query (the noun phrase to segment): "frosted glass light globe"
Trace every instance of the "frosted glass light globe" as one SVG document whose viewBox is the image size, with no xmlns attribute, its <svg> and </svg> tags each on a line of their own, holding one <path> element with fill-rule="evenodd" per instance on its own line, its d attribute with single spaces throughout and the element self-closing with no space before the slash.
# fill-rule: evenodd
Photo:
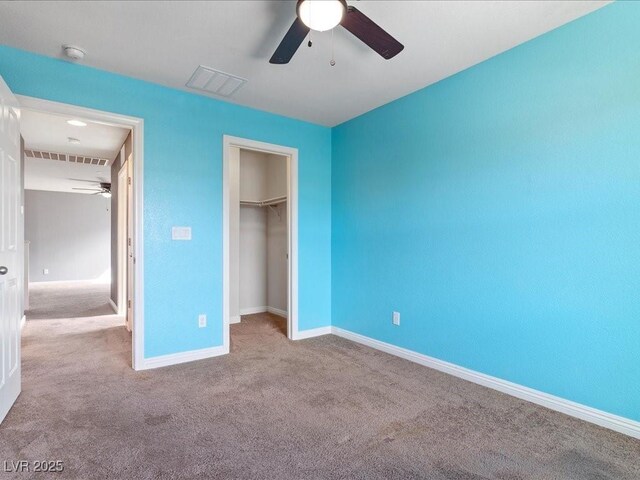
<svg viewBox="0 0 640 480">
<path fill-rule="evenodd" d="M 303 0 L 298 7 L 298 13 L 300 18 L 305 25 L 311 29 L 322 32 L 329 30 L 335 27 L 340 23 L 345 12 L 345 6 L 343 2 L 339 0 Z"/>
</svg>

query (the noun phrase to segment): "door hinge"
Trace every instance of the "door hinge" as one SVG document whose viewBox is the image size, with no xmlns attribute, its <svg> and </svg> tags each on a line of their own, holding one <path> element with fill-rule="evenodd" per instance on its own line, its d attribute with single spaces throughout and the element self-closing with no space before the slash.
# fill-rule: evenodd
<svg viewBox="0 0 640 480">
<path fill-rule="evenodd" d="M 128 177 L 128 184 L 130 185 L 132 184 L 132 180 L 131 177 Z"/>
<path fill-rule="evenodd" d="M 127 305 L 128 303 L 128 308 L 131 308 L 131 300 L 128 300 Z"/>
<path fill-rule="evenodd" d="M 128 238 L 128 246 L 131 246 L 132 244 L 131 238 Z"/>
</svg>

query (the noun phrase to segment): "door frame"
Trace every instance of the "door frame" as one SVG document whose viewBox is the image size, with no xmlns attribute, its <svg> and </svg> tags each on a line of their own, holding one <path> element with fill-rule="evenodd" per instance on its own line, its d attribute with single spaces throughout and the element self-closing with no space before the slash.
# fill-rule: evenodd
<svg viewBox="0 0 640 480">
<path fill-rule="evenodd" d="M 223 246 L 223 300 L 222 305 L 223 327 L 223 348 L 229 353 L 230 341 L 230 263 L 229 258 L 230 248 L 230 184 L 229 167 L 232 147 L 287 157 L 287 194 L 288 250 L 289 254 L 288 275 L 288 288 L 287 335 L 289 339 L 295 340 L 299 338 L 298 329 L 298 149 L 223 134 L 223 236 L 222 240 Z"/>
<path fill-rule="evenodd" d="M 134 226 L 132 234 L 134 245 L 135 264 L 134 275 L 134 281 L 132 349 L 132 369 L 137 370 L 144 369 L 144 266 L 143 215 L 144 197 L 143 193 L 144 179 L 144 120 L 140 118 L 72 105 L 28 96 L 16 95 L 21 109 L 31 110 L 69 116 L 78 116 L 107 125 L 124 126 L 132 129 L 133 150 L 133 194 Z"/>
</svg>

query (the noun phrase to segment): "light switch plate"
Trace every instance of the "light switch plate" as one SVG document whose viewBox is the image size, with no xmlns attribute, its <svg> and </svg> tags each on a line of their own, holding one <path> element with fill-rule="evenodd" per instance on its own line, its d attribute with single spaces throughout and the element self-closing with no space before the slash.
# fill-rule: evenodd
<svg viewBox="0 0 640 480">
<path fill-rule="evenodd" d="M 206 316 L 205 314 L 200 314 L 198 318 L 198 324 L 199 328 L 205 328 L 206 326 L 207 321 Z"/>
<path fill-rule="evenodd" d="M 191 227 L 175 226 L 172 229 L 172 240 L 191 240 L 192 238 L 191 231 Z"/>
<path fill-rule="evenodd" d="M 401 325 L 400 324 L 400 313 L 394 311 L 392 317 L 392 323 L 397 326 Z"/>
</svg>

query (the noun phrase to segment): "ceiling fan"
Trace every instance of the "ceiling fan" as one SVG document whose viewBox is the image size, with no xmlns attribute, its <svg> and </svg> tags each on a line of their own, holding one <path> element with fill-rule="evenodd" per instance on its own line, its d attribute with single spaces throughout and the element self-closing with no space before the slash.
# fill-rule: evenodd
<svg viewBox="0 0 640 480">
<path fill-rule="evenodd" d="M 296 18 L 270 60 L 271 64 L 285 64 L 289 62 L 310 30 L 323 31 L 329 30 L 339 25 L 343 27 L 387 60 L 394 57 L 403 50 L 404 46 L 393 37 L 356 8 L 348 5 L 345 0 L 298 0 L 296 7 Z"/>
<path fill-rule="evenodd" d="M 76 190 L 91 191 L 96 192 L 92 195 L 100 195 L 106 198 L 111 198 L 111 182 L 102 182 L 89 180 L 77 179 L 70 179 L 68 180 L 80 181 L 97 184 L 95 188 L 84 188 L 72 187 L 72 190 Z"/>
</svg>

